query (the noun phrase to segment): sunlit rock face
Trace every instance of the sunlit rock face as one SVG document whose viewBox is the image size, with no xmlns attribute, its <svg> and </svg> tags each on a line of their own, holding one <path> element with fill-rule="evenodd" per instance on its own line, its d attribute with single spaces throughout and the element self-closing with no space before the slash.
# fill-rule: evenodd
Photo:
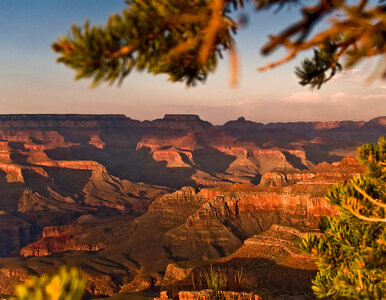
<svg viewBox="0 0 386 300">
<path fill-rule="evenodd" d="M 52 254 L 61 253 L 67 251 L 99 251 L 107 247 L 107 244 L 103 242 L 86 242 L 73 237 L 75 235 L 83 231 L 85 229 L 81 226 L 77 225 L 71 225 L 67 226 L 55 226 L 45 227 L 43 230 L 43 234 L 42 239 L 25 247 L 20 251 L 20 255 L 24 257 L 35 256 L 47 256 Z"/>
<path fill-rule="evenodd" d="M 352 156 L 348 156 L 338 162 L 335 162 L 331 164 L 324 162 L 317 165 L 313 168 L 299 172 L 294 171 L 286 172 L 267 172 L 262 176 L 260 184 L 264 186 L 288 186 L 294 184 L 304 185 L 309 184 L 329 185 L 335 183 L 344 183 L 350 178 L 363 172 L 364 168 L 361 166 L 356 158 Z"/>
</svg>

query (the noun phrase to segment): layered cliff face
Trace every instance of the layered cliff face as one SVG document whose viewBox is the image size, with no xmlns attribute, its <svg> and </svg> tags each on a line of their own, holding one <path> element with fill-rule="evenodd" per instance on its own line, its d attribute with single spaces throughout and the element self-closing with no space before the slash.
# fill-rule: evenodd
<svg viewBox="0 0 386 300">
<path fill-rule="evenodd" d="M 303 185 L 310 184 L 328 185 L 336 183 L 344 183 L 350 178 L 363 172 L 364 168 L 359 163 L 356 158 L 352 156 L 348 156 L 339 162 L 335 162 L 331 164 L 324 162 L 317 165 L 311 169 L 299 172 L 267 172 L 262 176 L 260 184 L 264 186 L 287 186 L 295 184 Z"/>
<path fill-rule="evenodd" d="M 186 187 L 171 194 L 167 194 L 153 201 L 146 213 L 136 219 L 128 218 L 124 216 L 108 218 L 91 214 L 80 217 L 70 226 L 45 228 L 41 239 L 23 248 L 20 254 L 28 258 L 23 261 L 23 270 L 29 275 L 31 269 L 38 273 L 49 271 L 48 266 L 58 259 L 52 254 L 61 254 L 61 261 L 77 266 L 90 276 L 90 270 L 94 270 L 89 289 L 95 293 L 108 295 L 119 291 L 123 293 L 138 291 L 140 286 L 144 289 L 159 287 L 162 283 L 161 275 L 169 264 L 180 260 L 203 261 L 220 258 L 231 254 L 241 247 L 248 245 L 244 240 L 266 231 L 274 224 L 284 224 L 303 228 L 316 226 L 321 215 L 333 214 L 334 210 L 327 204 L 321 195 L 320 184 L 308 184 L 305 189 L 301 191 L 296 184 L 288 187 L 258 187 L 238 185 L 227 188 L 207 189 L 196 190 L 191 187 Z M 4 258 L 0 260 L 0 265 L 11 269 L 20 263 L 16 258 L 10 259 Z M 7 289 L 0 284 L 0 292 L 5 293 Z M 38 256 L 44 260 L 44 265 L 33 256 Z M 300 271 L 293 266 L 294 277 Z M 106 270 L 106 261 L 111 268 Z M 282 244 L 293 252 L 290 246 Z M 7 283 L 12 285 L 10 277 Z"/>
<path fill-rule="evenodd" d="M 38 236 L 42 226 L 67 224 L 83 214 L 91 213 L 120 214 L 140 215 L 146 212 L 149 205 L 156 198 L 169 191 L 167 188 L 152 186 L 142 183 L 135 183 L 112 176 L 103 165 L 95 161 L 89 160 L 56 160 L 48 157 L 44 151 L 46 146 L 40 144 L 33 148 L 30 144 L 15 144 L 11 142 L 1 142 L 0 147 L 0 211 L 5 212 L 0 218 L 10 220 L 7 225 L 2 223 L 0 230 L 4 233 L 0 242 L 0 255 L 9 255 L 34 240 Z M 49 254 L 53 252 L 43 248 L 42 253 Z M 77 246 L 67 245 L 65 249 Z M 12 220 L 19 220 L 17 224 Z"/>
<path fill-rule="evenodd" d="M 258 183 L 257 178 L 266 172 L 276 170 L 296 170 L 309 168 L 315 165 L 307 159 L 304 151 L 300 150 L 280 148 L 274 148 L 266 149 L 259 147 L 253 142 L 240 141 L 236 138 L 227 135 L 224 131 L 211 129 L 205 132 L 201 132 L 189 131 L 185 133 L 173 133 L 157 135 L 155 136 L 151 134 L 145 136 L 137 143 L 137 150 L 144 149 L 148 149 L 154 160 L 160 162 L 165 162 L 167 168 L 188 168 L 194 171 L 190 179 L 198 185 L 209 186 L 229 185 L 235 183 Z"/>
<path fill-rule="evenodd" d="M 383 116 L 367 122 L 324 122 L 274 123 L 266 125 L 249 121 L 242 118 L 216 127 L 194 115 L 167 115 L 162 119 L 140 122 L 121 115 L 1 115 L 0 120 L 0 140 L 30 157 L 45 154 L 60 164 L 60 161 L 94 161 L 106 168 L 110 174 L 121 179 L 179 188 L 185 185 L 206 186 L 228 185 L 235 183 L 258 183 L 262 175 L 268 172 L 285 172 L 309 169 L 322 161 L 334 162 L 349 154 L 355 154 L 355 146 L 372 141 L 386 132 Z M 1 167 L 17 182 L 21 180 L 19 164 L 24 158 L 15 153 L 13 167 L 3 161 L 10 155 L 5 144 L 0 144 Z M 340 134 L 350 136 L 350 138 L 341 138 Z M 43 163 L 51 164 L 46 158 Z"/>
<path fill-rule="evenodd" d="M 228 134 L 237 137 L 242 137 L 247 140 L 254 141 L 257 145 L 265 147 L 287 147 L 291 146 L 295 149 L 300 147 L 304 150 L 308 159 L 316 164 L 325 161 L 331 162 L 336 161 L 344 156 L 355 154 L 353 146 L 365 143 L 373 143 L 377 141 L 380 136 L 385 135 L 386 131 L 385 121 L 386 117 L 382 116 L 371 120 L 367 122 L 363 121 L 343 121 L 321 122 L 300 122 L 274 123 L 264 124 L 247 121 L 243 118 L 225 123 L 222 127 Z"/>
<path fill-rule="evenodd" d="M 77 234 L 86 232 L 87 228 L 77 225 L 71 225 L 69 226 L 55 226 L 45 227 L 43 231 L 43 235 L 40 240 L 25 247 L 20 251 L 20 255 L 24 257 L 37 256 L 46 256 L 67 251 L 75 250 L 80 251 L 99 251 L 107 247 L 107 243 L 100 241 L 96 242 L 88 241 L 82 241 L 81 237 Z"/>
<path fill-rule="evenodd" d="M 23 157 L 26 161 L 22 164 L 11 161 L 0 165 L 0 169 L 5 173 L 4 185 L 12 189 L 12 184 L 19 183 L 18 187 L 23 190 L 17 202 L 10 211 L 19 211 L 24 213 L 44 209 L 56 209 L 68 205 L 70 210 L 72 206 L 80 205 L 92 207 L 105 207 L 114 209 L 118 211 L 127 211 L 134 214 L 143 214 L 153 199 L 166 192 L 168 189 L 122 180 L 109 174 L 104 166 L 94 161 L 82 161 L 54 160 L 47 157 L 44 152 L 28 152 Z M 0 209 L 6 209 L 6 200 L 4 204 L 0 203 Z M 53 204 L 58 201 L 56 207 L 49 208 L 49 203 Z"/>
<path fill-rule="evenodd" d="M 271 188 L 245 192 L 228 192 L 224 191 L 206 202 L 186 219 L 184 223 L 167 231 L 166 236 L 171 251 L 178 257 L 184 257 L 189 250 L 193 259 L 199 260 L 223 256 L 230 253 L 239 247 L 244 239 L 267 230 L 273 224 L 281 224 L 300 227 L 317 227 L 320 217 L 324 215 L 331 215 L 335 213 L 333 208 L 328 205 L 316 186 L 300 192 L 296 187 L 273 189 Z"/>
</svg>

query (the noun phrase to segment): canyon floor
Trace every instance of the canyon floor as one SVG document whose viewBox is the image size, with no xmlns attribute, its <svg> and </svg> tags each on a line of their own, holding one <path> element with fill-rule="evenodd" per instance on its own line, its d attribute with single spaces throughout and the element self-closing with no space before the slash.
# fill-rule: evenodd
<svg viewBox="0 0 386 300">
<path fill-rule="evenodd" d="M 329 187 L 364 171 L 355 158 L 356 147 L 364 143 L 373 142 L 386 133 L 386 117 L 379 117 L 369 121 L 305 122 L 260 124 L 240 118 L 217 127 L 195 115 L 167 115 L 162 119 L 140 122 L 121 115 L 0 115 L 0 295 L 11 295 L 16 284 L 34 275 L 53 272 L 62 264 L 77 266 L 88 280 L 88 298 L 111 296 L 115 299 L 135 299 L 133 293 L 153 295 L 166 289 L 172 297 L 180 290 L 204 288 L 205 276 L 213 267 L 227 278 L 228 288 L 256 292 L 273 299 L 313 299 L 310 283 L 316 272 L 316 266 L 297 249 L 297 242 L 308 232 L 318 232 L 320 217 L 335 215 L 335 210 L 323 199 Z M 241 273 L 241 278 L 234 280 Z"/>
</svg>

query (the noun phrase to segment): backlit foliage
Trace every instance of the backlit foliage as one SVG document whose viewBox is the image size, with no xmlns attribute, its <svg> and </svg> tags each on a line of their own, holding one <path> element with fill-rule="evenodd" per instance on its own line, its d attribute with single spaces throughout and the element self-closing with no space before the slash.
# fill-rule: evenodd
<svg viewBox="0 0 386 300">
<path fill-rule="evenodd" d="M 385 209 L 386 205 L 386 139 L 382 136 L 377 145 L 365 144 L 358 151 L 359 161 L 368 169 L 365 174 L 352 178 L 346 185 L 337 185 L 329 191 L 327 198 L 330 203 L 338 207 L 339 216 L 326 218 L 321 222 L 321 229 L 324 235 L 320 237 L 313 235 L 308 235 L 301 243 L 302 250 L 311 255 L 318 265 L 319 271 L 313 282 L 313 290 L 318 297 L 327 297 L 331 296 L 335 298 L 345 297 L 354 299 L 381 299 L 386 293 L 386 235 L 385 231 L 386 221 Z"/>
<path fill-rule="evenodd" d="M 214 72 L 223 52 L 228 51 L 230 55 L 231 75 L 231 83 L 237 83 L 238 61 L 233 37 L 243 22 L 233 19 L 231 12 L 242 10 L 247 1 L 258 11 L 273 8 L 280 9 L 289 5 L 300 9 L 302 17 L 298 22 L 289 25 L 279 34 L 270 36 L 268 42 L 262 49 L 262 54 L 269 54 L 279 47 L 284 47 L 288 52 L 287 57 L 259 69 L 265 70 L 287 62 L 304 50 L 315 49 L 313 58 L 305 60 L 296 71 L 302 85 L 310 85 L 318 88 L 342 68 L 339 59 L 345 56 L 345 67 L 352 67 L 364 58 L 376 56 L 382 59 L 374 75 L 386 77 L 385 61 L 386 39 L 386 7 L 383 0 L 376 5 L 372 5 L 366 0 L 351 1 L 337 0 L 319 0 L 311 6 L 296 0 L 126 0 L 127 6 L 120 15 L 111 15 L 105 26 L 90 26 L 87 20 L 82 28 L 74 25 L 68 34 L 59 38 L 52 48 L 60 54 L 58 61 L 72 67 L 76 72 L 76 78 L 92 78 L 94 85 L 106 80 L 108 83 L 121 82 L 132 70 L 145 71 L 155 74 L 167 74 L 171 81 L 183 81 L 189 86 L 205 81 L 209 73 Z M 328 16 L 333 16 L 329 18 L 330 28 L 314 33 L 312 30 L 315 25 Z"/>
<path fill-rule="evenodd" d="M 56 274 L 50 276 L 45 274 L 40 277 L 33 277 L 25 282 L 17 286 L 15 292 L 17 296 L 10 299 L 14 300 L 78 300 L 82 299 L 86 289 L 87 282 L 75 268 L 62 267 Z"/>
</svg>

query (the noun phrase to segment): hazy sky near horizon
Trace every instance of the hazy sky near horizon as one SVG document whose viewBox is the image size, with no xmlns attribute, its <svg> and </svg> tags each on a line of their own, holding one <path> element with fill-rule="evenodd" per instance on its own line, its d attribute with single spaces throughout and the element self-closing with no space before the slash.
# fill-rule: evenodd
<svg viewBox="0 0 386 300">
<path fill-rule="evenodd" d="M 228 83 L 229 72 L 227 58 L 223 59 L 215 74 L 210 76 L 205 85 L 187 89 L 183 83 L 169 83 L 166 76 L 156 76 L 144 73 L 133 73 L 127 77 L 122 87 L 104 85 L 90 90 L 88 80 L 73 81 L 74 72 L 68 68 L 55 62 L 56 56 L 50 47 L 57 37 L 66 32 L 73 23 L 81 25 L 87 17 L 93 24 L 103 24 L 111 13 L 118 13 L 125 7 L 124 0 L 0 0 L 0 114 L 20 113 L 121 113 L 138 120 L 161 118 L 166 113 L 194 113 L 215 124 L 220 124 L 243 115 L 247 119 L 260 122 L 334 120 L 367 120 L 380 115 L 386 115 L 386 81 L 377 81 L 370 85 L 365 84 L 366 74 L 370 73 L 376 61 L 368 62 L 354 69 L 343 72 L 320 90 L 313 90 L 300 86 L 294 72 L 294 67 L 298 65 L 304 55 L 290 63 L 267 72 L 258 72 L 257 68 L 283 56 L 284 52 L 280 51 L 268 57 L 261 56 L 259 50 L 266 41 L 268 34 L 278 32 L 298 17 L 297 10 L 284 10 L 274 16 L 271 12 L 258 13 L 248 12 L 250 20 L 248 26 L 240 31 L 236 38 L 241 64 L 240 83 L 237 88 L 230 87 Z"/>
</svg>

